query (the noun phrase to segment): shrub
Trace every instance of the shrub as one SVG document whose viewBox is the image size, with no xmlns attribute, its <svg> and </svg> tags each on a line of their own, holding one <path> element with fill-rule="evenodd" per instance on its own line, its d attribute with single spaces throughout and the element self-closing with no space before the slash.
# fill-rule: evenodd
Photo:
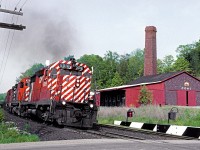
<svg viewBox="0 0 200 150">
<path fill-rule="evenodd" d="M 0 123 L 4 120 L 4 116 L 3 111 L 0 107 Z"/>
<path fill-rule="evenodd" d="M 152 102 L 152 93 L 149 91 L 145 85 L 144 85 L 142 86 L 141 87 L 141 88 L 139 96 L 139 103 L 141 104 L 148 105 L 146 104 L 151 104 Z"/>
</svg>

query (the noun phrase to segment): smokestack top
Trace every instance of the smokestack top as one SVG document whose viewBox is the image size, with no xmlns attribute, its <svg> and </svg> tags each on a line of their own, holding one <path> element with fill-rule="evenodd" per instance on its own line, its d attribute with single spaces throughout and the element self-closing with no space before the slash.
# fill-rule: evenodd
<svg viewBox="0 0 200 150">
<path fill-rule="evenodd" d="M 145 30 L 146 32 L 149 31 L 157 32 L 157 30 L 155 26 L 146 26 Z"/>
<path fill-rule="evenodd" d="M 144 62 L 144 76 L 153 75 L 157 74 L 157 58 L 156 37 L 156 31 L 157 33 L 156 27 L 152 26 L 147 26 L 145 29 L 145 45 Z"/>
</svg>

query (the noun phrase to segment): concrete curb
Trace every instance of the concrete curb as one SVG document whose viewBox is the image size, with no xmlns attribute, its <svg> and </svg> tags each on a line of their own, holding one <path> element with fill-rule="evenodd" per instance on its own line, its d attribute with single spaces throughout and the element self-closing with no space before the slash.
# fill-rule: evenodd
<svg viewBox="0 0 200 150">
<path fill-rule="evenodd" d="M 200 127 L 183 126 L 172 125 L 168 125 L 152 124 L 147 123 L 133 122 L 118 121 L 114 121 L 115 126 L 116 125 L 119 125 L 126 126 L 139 129 L 144 129 L 153 131 L 158 132 L 160 132 L 168 134 L 176 135 L 181 136 L 185 136 L 192 137 L 200 139 Z"/>
</svg>

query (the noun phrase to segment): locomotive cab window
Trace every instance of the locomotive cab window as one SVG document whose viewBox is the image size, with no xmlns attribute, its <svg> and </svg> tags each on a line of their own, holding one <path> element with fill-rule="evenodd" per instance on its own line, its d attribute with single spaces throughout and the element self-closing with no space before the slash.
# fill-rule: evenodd
<svg viewBox="0 0 200 150">
<path fill-rule="evenodd" d="M 24 83 L 22 82 L 20 82 L 20 88 L 23 88 L 24 87 Z"/>
<path fill-rule="evenodd" d="M 90 74 L 86 72 L 84 75 L 86 78 L 91 78 L 91 75 Z"/>
<path fill-rule="evenodd" d="M 61 75 L 70 75 L 70 71 L 68 70 L 61 69 L 60 72 Z"/>
<path fill-rule="evenodd" d="M 82 73 L 78 71 L 73 71 L 75 70 L 71 71 L 71 75 L 80 76 L 82 75 Z"/>
<path fill-rule="evenodd" d="M 56 77 L 57 79 L 57 70 L 54 68 L 52 68 L 51 71 L 51 78 L 55 79 Z"/>
<path fill-rule="evenodd" d="M 48 74 L 48 70 L 45 70 L 45 78 Z"/>
</svg>

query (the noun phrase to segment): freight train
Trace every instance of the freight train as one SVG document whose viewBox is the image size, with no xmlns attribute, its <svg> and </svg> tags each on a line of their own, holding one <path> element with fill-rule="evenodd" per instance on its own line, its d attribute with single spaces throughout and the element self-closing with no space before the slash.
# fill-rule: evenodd
<svg viewBox="0 0 200 150">
<path fill-rule="evenodd" d="M 84 128 L 89 128 L 93 127 L 93 124 L 97 122 L 96 115 L 97 117 L 97 107 L 94 98 L 94 96 L 90 95 L 91 91 L 91 86 L 92 72 L 89 67 L 82 63 L 76 62 L 75 58 L 68 61 L 62 60 L 53 63 L 43 68 L 36 72 L 33 76 L 24 78 L 19 82 L 12 87 L 7 93 L 5 102 L 6 104 L 6 109 L 10 112 L 22 117 L 36 117 L 41 119 L 46 122 L 55 122 L 59 125 L 63 125 Z"/>
</svg>

